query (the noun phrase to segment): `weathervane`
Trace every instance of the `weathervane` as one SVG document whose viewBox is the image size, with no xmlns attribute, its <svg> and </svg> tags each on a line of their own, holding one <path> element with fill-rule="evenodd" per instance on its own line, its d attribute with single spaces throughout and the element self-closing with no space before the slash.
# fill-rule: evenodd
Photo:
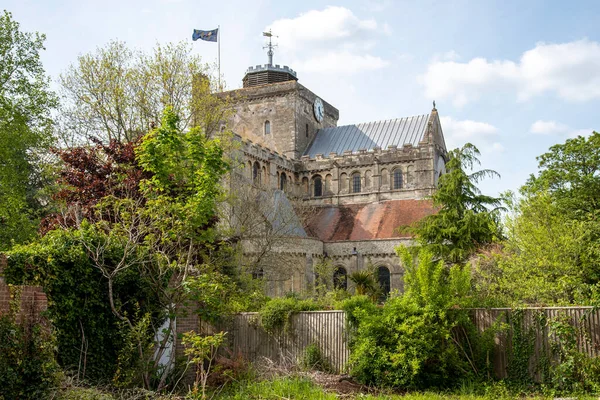
<svg viewBox="0 0 600 400">
<path fill-rule="evenodd" d="M 434 99 L 433 102 L 433 109 L 436 109 L 436 103 Z"/>
<path fill-rule="evenodd" d="M 273 65 L 273 48 L 277 47 L 277 45 L 273 45 L 272 43 L 272 39 L 273 35 L 271 29 L 267 32 L 263 32 L 263 36 L 267 37 L 269 38 L 269 42 L 267 46 L 263 46 L 263 50 L 268 48 L 267 56 L 268 54 L 268 65 L 271 66 Z"/>
</svg>

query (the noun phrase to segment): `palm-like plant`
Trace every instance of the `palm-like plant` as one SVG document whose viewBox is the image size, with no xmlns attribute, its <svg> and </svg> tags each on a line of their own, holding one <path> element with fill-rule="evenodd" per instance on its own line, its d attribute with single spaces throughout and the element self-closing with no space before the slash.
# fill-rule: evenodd
<svg viewBox="0 0 600 400">
<path fill-rule="evenodd" d="M 367 270 L 356 271 L 350 274 L 349 277 L 350 281 L 354 283 L 356 292 L 356 294 L 361 295 L 366 295 L 373 298 L 377 298 L 379 293 L 380 288 L 373 269 L 365 269 Z"/>
</svg>

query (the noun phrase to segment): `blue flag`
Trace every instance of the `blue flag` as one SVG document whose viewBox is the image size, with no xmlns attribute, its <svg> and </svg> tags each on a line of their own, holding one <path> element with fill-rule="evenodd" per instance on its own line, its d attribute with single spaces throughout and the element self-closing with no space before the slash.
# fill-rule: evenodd
<svg viewBox="0 0 600 400">
<path fill-rule="evenodd" d="M 218 38 L 218 28 L 216 29 L 207 31 L 194 29 L 193 33 L 192 38 L 195 41 L 199 39 L 206 41 L 217 42 Z"/>
</svg>

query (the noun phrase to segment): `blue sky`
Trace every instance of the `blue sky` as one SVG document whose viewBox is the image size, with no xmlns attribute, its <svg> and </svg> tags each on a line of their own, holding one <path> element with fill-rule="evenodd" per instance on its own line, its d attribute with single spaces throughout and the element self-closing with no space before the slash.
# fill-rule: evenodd
<svg viewBox="0 0 600 400">
<path fill-rule="evenodd" d="M 553 145 L 573 136 L 599 130 L 600 81 L 600 4 L 596 1 L 338 1 L 229 1 L 157 0 L 51 1 L 5 0 L 1 7 L 11 11 L 23 30 L 44 32 L 47 36 L 46 49 L 42 57 L 47 72 L 54 79 L 82 54 L 104 45 L 111 39 L 123 40 L 133 47 L 148 50 L 157 42 L 190 41 L 193 28 L 206 30 L 221 26 L 221 67 L 229 89 L 239 88 L 247 66 L 266 63 L 261 32 L 270 27 L 279 37 L 274 63 L 288 65 L 297 71 L 300 82 L 340 110 L 340 124 L 364 122 L 428 113 L 435 99 L 449 147 L 455 147 L 469 141 L 481 148 L 483 167 L 496 169 L 503 177 L 499 180 L 488 180 L 481 185 L 486 193 L 496 194 L 507 189 L 517 189 L 537 167 L 536 157 Z M 217 46 L 214 42 L 193 42 L 194 50 L 208 62 L 216 62 Z"/>
</svg>

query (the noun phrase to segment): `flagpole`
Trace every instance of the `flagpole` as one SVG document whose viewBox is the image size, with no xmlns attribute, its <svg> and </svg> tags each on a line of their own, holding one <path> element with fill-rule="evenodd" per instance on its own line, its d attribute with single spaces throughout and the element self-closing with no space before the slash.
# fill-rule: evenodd
<svg viewBox="0 0 600 400">
<path fill-rule="evenodd" d="M 222 91 L 221 82 L 220 63 L 220 44 L 222 35 L 221 34 L 220 25 L 218 25 L 218 34 L 217 38 L 218 44 L 218 79 L 219 91 Z"/>
</svg>

